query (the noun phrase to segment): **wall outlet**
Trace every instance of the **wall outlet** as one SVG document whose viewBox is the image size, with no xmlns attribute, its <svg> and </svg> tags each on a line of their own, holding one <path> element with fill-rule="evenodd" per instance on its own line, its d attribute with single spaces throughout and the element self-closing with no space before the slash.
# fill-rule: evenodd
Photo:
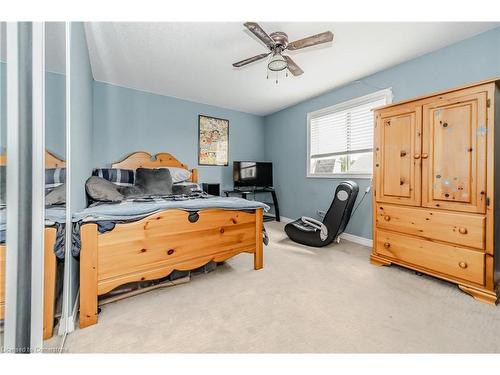
<svg viewBox="0 0 500 375">
<path fill-rule="evenodd" d="M 325 211 L 321 210 L 317 210 L 316 212 L 317 216 L 321 217 L 319 218 L 324 218 L 324 217 L 326 213 Z"/>
</svg>

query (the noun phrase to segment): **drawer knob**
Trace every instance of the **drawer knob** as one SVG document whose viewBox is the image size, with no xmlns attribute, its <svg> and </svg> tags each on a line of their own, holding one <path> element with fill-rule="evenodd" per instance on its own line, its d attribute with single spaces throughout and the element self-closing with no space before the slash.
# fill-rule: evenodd
<svg viewBox="0 0 500 375">
<path fill-rule="evenodd" d="M 391 217 L 389 215 L 385 215 L 384 218 L 385 221 L 390 221 Z"/>
<path fill-rule="evenodd" d="M 391 246 L 389 242 L 385 242 L 384 244 L 384 248 L 388 249 L 389 247 L 390 249 L 390 245 Z"/>
<path fill-rule="evenodd" d="M 167 252 L 168 255 L 172 255 L 175 251 L 174 249 L 169 249 Z"/>
<path fill-rule="evenodd" d="M 459 261 L 459 267 L 463 269 L 466 269 L 468 266 L 466 262 L 461 261 L 460 263 Z"/>
<path fill-rule="evenodd" d="M 426 153 L 422 153 L 421 158 L 423 159 L 427 159 L 428 158 L 428 154 Z"/>
<path fill-rule="evenodd" d="M 414 157 L 414 159 L 420 159 L 420 154 L 415 154 Z"/>
<path fill-rule="evenodd" d="M 459 233 L 462 234 L 467 234 L 468 232 L 466 228 L 460 227 L 459 229 Z"/>
<path fill-rule="evenodd" d="M 407 153 L 406 151 L 402 150 L 401 152 L 400 150 L 400 155 L 401 157 L 405 157 Z"/>
</svg>

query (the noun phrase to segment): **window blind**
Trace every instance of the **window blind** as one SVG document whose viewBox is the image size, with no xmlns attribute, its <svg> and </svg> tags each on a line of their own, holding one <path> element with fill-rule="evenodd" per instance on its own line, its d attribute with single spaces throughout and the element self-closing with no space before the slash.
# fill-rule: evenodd
<svg viewBox="0 0 500 375">
<path fill-rule="evenodd" d="M 321 158 L 339 155 L 347 155 L 373 151 L 373 109 L 386 104 L 386 97 L 380 98 L 354 105 L 350 107 L 339 110 L 326 111 L 311 117 L 310 122 L 310 158 Z"/>
</svg>

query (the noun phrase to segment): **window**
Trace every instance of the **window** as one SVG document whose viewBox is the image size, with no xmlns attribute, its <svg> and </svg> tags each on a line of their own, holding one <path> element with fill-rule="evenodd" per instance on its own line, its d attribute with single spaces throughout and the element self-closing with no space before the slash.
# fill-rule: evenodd
<svg viewBox="0 0 500 375">
<path fill-rule="evenodd" d="M 373 109 L 392 102 L 392 94 L 391 89 L 386 89 L 330 107 L 317 111 L 308 114 L 307 120 L 308 124 L 308 154 L 307 177 L 340 177 L 345 176 L 370 178 L 372 173 L 373 157 Z"/>
</svg>

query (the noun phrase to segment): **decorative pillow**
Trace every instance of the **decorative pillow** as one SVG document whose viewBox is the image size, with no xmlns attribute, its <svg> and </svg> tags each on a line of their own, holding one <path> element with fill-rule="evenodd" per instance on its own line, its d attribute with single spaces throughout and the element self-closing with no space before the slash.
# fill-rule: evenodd
<svg viewBox="0 0 500 375">
<path fill-rule="evenodd" d="M 60 205 L 66 204 L 66 188 L 65 183 L 64 183 L 50 190 L 45 196 L 45 205 L 47 206 Z"/>
<path fill-rule="evenodd" d="M 63 184 L 66 183 L 66 168 L 48 168 L 50 169 L 45 169 L 45 185 L 46 191 L 50 191 L 50 190 Z"/>
<path fill-rule="evenodd" d="M 100 177 L 117 185 L 122 186 L 134 186 L 134 171 L 128 169 L 106 168 L 100 168 L 98 169 L 94 169 L 92 175 Z"/>
<path fill-rule="evenodd" d="M 137 186 L 125 186 L 119 188 L 119 191 L 125 198 L 140 197 L 145 195 L 142 189 L 141 189 Z"/>
<path fill-rule="evenodd" d="M 193 193 L 203 191 L 197 183 L 187 182 L 182 182 L 180 183 L 174 183 L 172 186 L 172 190 L 173 194 L 179 195 L 183 194 L 188 195 Z"/>
<path fill-rule="evenodd" d="M 162 169 L 168 169 L 171 175 L 173 184 L 174 183 L 183 182 L 189 180 L 191 177 L 191 172 L 188 170 L 183 168 L 173 167 L 166 167 L 164 168 L 159 168 Z"/>
<path fill-rule="evenodd" d="M 160 196 L 172 194 L 172 178 L 169 169 L 154 169 L 138 168 L 136 171 L 136 181 L 135 185 L 140 189 L 147 195 L 156 195 Z"/>
<path fill-rule="evenodd" d="M 2 205 L 6 203 L 6 167 L 4 166 L 0 166 L 0 204 L 2 204 Z"/>
<path fill-rule="evenodd" d="M 93 200 L 98 201 L 113 202 L 117 202 L 121 201 L 125 198 L 119 191 L 119 186 L 103 178 L 96 176 L 92 176 L 87 180 L 85 185 L 87 193 Z"/>
</svg>

